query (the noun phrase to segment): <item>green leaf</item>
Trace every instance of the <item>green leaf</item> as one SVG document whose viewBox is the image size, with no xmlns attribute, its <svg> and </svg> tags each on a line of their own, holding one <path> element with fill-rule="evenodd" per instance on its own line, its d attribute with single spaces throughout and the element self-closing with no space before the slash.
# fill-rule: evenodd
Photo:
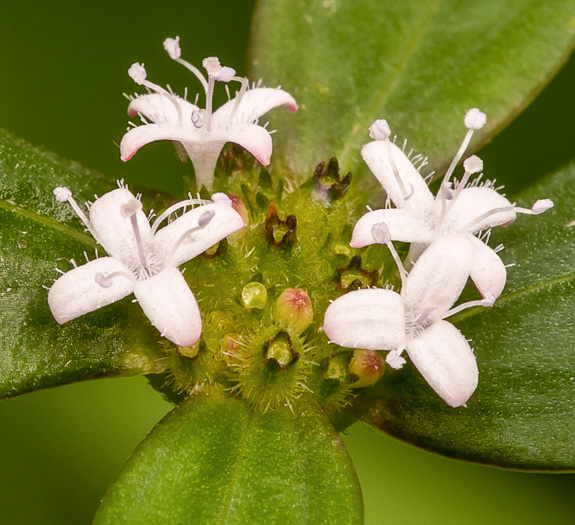
<svg viewBox="0 0 575 525">
<path fill-rule="evenodd" d="M 255 15 L 250 64 L 253 78 L 261 77 L 268 85 L 279 84 L 294 95 L 301 108 L 296 115 L 278 112 L 272 116 L 273 127 L 278 129 L 275 158 L 281 156 L 288 167 L 297 172 L 308 172 L 319 162 L 336 155 L 345 170 L 363 168 L 359 154 L 360 145 L 369 141 L 367 128 L 377 118 L 386 118 L 401 141 L 408 137 L 410 147 L 430 156 L 433 168 L 445 166 L 464 136 L 463 117 L 468 108 L 479 107 L 489 115 L 488 124 L 474 137 L 473 148 L 488 140 L 528 104 L 563 63 L 572 48 L 575 29 L 575 3 L 571 0 L 448 0 L 423 3 L 418 0 L 395 2 L 375 0 L 261 0 Z"/>
<path fill-rule="evenodd" d="M 209 396 L 191 396 L 162 420 L 133 454 L 116 481 L 110 488 L 94 521 L 95 525 L 127 523 L 267 524 L 302 523 L 357 524 L 364 520 L 361 492 L 353 466 L 341 440 L 322 412 L 316 406 L 300 403 L 295 409 L 295 414 L 286 409 L 255 415 L 244 402 L 233 398 L 223 398 L 211 392 Z"/>
<path fill-rule="evenodd" d="M 93 200 L 95 192 L 101 194 L 114 188 L 117 182 L 46 153 L 38 150 L 4 132 L 0 132 L 0 327 L 0 397 L 9 397 L 36 389 L 114 374 L 135 374 L 148 373 L 156 370 L 155 360 L 158 335 L 141 312 L 140 308 L 128 299 L 61 326 L 56 323 L 47 305 L 47 289 L 58 275 L 56 268 L 66 271 L 72 268 L 69 258 L 73 258 L 82 265 L 85 251 L 92 260 L 96 245 L 91 236 L 83 231 L 83 225 L 68 205 L 57 202 L 51 190 L 60 185 L 70 186 L 79 202 Z"/>
<path fill-rule="evenodd" d="M 451 319 L 472 342 L 480 369 L 479 386 L 465 408 L 452 409 L 439 399 L 411 365 L 397 371 L 388 370 L 376 390 L 359 397 L 352 411 L 362 419 L 392 435 L 421 447 L 453 457 L 505 467 L 542 470 L 575 470 L 575 228 L 567 225 L 575 218 L 575 165 L 571 165 L 519 196 L 518 203 L 529 207 L 537 198 L 548 197 L 554 200 L 556 207 L 538 217 L 520 216 L 511 227 L 494 231 L 491 244 L 495 246 L 502 242 L 507 248 L 500 254 L 505 263 L 517 263 L 508 269 L 508 285 L 492 309 L 480 308 L 466 311 Z"/>
</svg>

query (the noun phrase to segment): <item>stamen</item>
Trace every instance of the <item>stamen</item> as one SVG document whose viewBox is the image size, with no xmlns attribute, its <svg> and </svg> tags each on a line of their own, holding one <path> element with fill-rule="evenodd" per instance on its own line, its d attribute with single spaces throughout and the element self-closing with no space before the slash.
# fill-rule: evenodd
<svg viewBox="0 0 575 525">
<path fill-rule="evenodd" d="M 482 128 L 486 121 L 486 115 L 477 108 L 473 108 L 467 112 L 464 121 L 468 131 L 460 147 L 450 165 L 444 177 L 445 182 L 449 181 L 452 174 L 468 146 L 475 130 L 478 130 Z"/>
<path fill-rule="evenodd" d="M 441 319 L 444 319 L 451 316 L 456 314 L 466 309 L 477 306 L 488 307 L 492 307 L 495 301 L 495 297 L 491 294 L 488 294 L 488 296 L 480 300 L 469 301 L 455 307 L 448 311 L 443 315 Z"/>
<path fill-rule="evenodd" d="M 403 196 L 404 200 L 407 201 L 408 195 L 398 170 L 393 159 L 391 152 L 391 147 L 389 141 L 386 142 L 391 166 Z"/>
<path fill-rule="evenodd" d="M 247 90 L 249 83 L 248 78 L 239 77 L 235 77 L 232 79 L 242 83 L 240 90 L 236 95 L 234 106 L 230 115 L 229 120 L 231 122 L 235 116 L 236 113 L 242 98 Z"/>
<path fill-rule="evenodd" d="M 160 86 L 147 80 L 147 74 L 143 64 L 135 63 L 128 70 L 129 75 L 138 85 L 142 85 L 151 90 L 164 95 L 172 102 L 176 109 L 179 121 L 182 122 L 182 112 L 176 96 L 171 93 Z"/>
<path fill-rule="evenodd" d="M 215 215 L 215 210 L 209 210 L 202 214 L 199 219 L 197 226 L 190 229 L 183 234 L 174 245 L 165 260 L 169 261 L 182 244 L 187 238 L 189 236 L 195 232 L 200 230 L 206 227 Z"/>
<path fill-rule="evenodd" d="M 73 197 L 70 189 L 66 187 L 56 187 L 53 191 L 56 198 L 60 202 L 68 202 L 94 238 L 98 243 L 102 244 L 99 239 L 89 220 L 83 211 L 82 211 Z"/>
<path fill-rule="evenodd" d="M 465 231 L 472 231 L 476 225 L 481 223 L 485 219 L 489 217 L 498 213 L 503 213 L 511 211 L 518 211 L 521 213 L 525 213 L 532 214 L 530 210 L 522 211 L 522 208 L 517 208 L 513 206 L 509 206 L 507 207 L 495 208 L 486 212 L 472 221 L 466 225 L 460 230 Z"/>
<path fill-rule="evenodd" d="M 209 204 L 212 202 L 208 200 L 198 199 L 188 199 L 177 203 L 168 208 L 161 214 L 157 217 L 152 226 L 152 234 L 154 235 L 162 222 L 172 214 L 180 209 L 190 205 L 192 206 Z"/>
<path fill-rule="evenodd" d="M 140 263 L 144 270 L 148 271 L 146 258 L 144 253 L 142 240 L 137 221 L 137 212 L 142 210 L 142 205 L 140 201 L 134 198 L 121 206 L 121 215 L 125 218 L 130 218 L 131 223 L 135 238 Z"/>
<path fill-rule="evenodd" d="M 392 242 L 389 230 L 387 226 L 384 222 L 377 223 L 372 227 L 371 232 L 372 236 L 377 243 L 387 245 L 399 271 L 402 283 L 402 287 L 405 285 L 405 281 L 407 277 L 407 273 L 395 248 Z"/>
<path fill-rule="evenodd" d="M 528 209 L 519 207 L 515 207 L 514 210 L 520 213 L 532 215 L 537 215 L 542 213 L 553 207 L 554 205 L 553 201 L 549 199 L 541 199 L 536 201 L 533 205 L 531 209 Z"/>
<path fill-rule="evenodd" d="M 386 120 L 384 119 L 378 119 L 372 123 L 372 124 L 369 128 L 369 135 L 372 139 L 377 140 L 388 140 L 391 134 L 391 130 Z"/>
<path fill-rule="evenodd" d="M 104 288 L 109 288 L 113 283 L 113 279 L 116 277 L 121 276 L 133 282 L 137 282 L 134 276 L 126 272 L 120 271 L 116 271 L 118 272 L 113 272 L 109 274 L 105 275 L 101 273 L 97 273 L 95 276 L 95 282 Z"/>
</svg>

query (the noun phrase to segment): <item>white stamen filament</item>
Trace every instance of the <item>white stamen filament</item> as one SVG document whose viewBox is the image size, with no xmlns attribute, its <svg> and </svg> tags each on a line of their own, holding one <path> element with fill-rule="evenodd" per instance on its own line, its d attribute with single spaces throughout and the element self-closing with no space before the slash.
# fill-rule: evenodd
<svg viewBox="0 0 575 525">
<path fill-rule="evenodd" d="M 113 272 L 109 274 L 105 275 L 101 273 L 97 273 L 95 276 L 95 282 L 104 288 L 109 288 L 113 283 L 113 279 L 120 276 L 125 278 L 133 282 L 137 282 L 137 279 L 133 275 L 126 272 L 120 271 L 116 271 L 118 272 Z"/>
<path fill-rule="evenodd" d="M 460 147 L 452 161 L 444 177 L 444 182 L 448 182 L 455 168 L 461 159 L 467 148 L 473 135 L 474 131 L 473 129 L 469 129 Z"/>
<path fill-rule="evenodd" d="M 372 236 L 377 243 L 387 245 L 394 260 L 398 268 L 398 269 L 402 283 L 402 288 L 405 284 L 405 281 L 407 277 L 407 273 L 395 248 L 391 240 L 391 236 L 388 228 L 384 221 L 373 225 L 371 230 Z"/>
<path fill-rule="evenodd" d="M 479 300 L 469 301 L 455 307 L 451 309 L 444 314 L 441 319 L 444 319 L 451 316 L 456 314 L 466 309 L 477 306 L 488 307 L 492 307 L 496 299 L 491 295 L 489 297 Z"/>
<path fill-rule="evenodd" d="M 201 83 L 207 98 L 208 87 L 208 83 L 203 75 L 200 70 L 188 62 L 180 58 L 174 60 L 184 66 L 196 76 Z"/>
<path fill-rule="evenodd" d="M 162 222 L 171 215 L 175 212 L 182 208 L 189 206 L 202 205 L 209 204 L 212 202 L 208 200 L 198 199 L 188 199 L 183 201 L 182 201 L 175 204 L 166 209 L 165 211 L 156 218 L 152 226 L 152 234 L 154 235 Z"/>
<path fill-rule="evenodd" d="M 150 81 L 144 76 L 138 76 L 134 75 L 131 71 L 133 67 L 140 64 L 133 64 L 129 71 L 130 76 L 137 84 L 142 85 L 149 89 L 165 96 L 170 100 L 175 107 L 178 114 L 178 118 L 181 124 L 182 122 L 182 116 L 181 109 L 176 96 L 171 93 L 160 86 Z M 139 67 L 143 69 L 143 65 Z"/>
<path fill-rule="evenodd" d="M 137 222 L 137 215 L 135 211 L 130 217 L 131 224 L 133 229 L 137 247 L 138 253 L 138 257 L 141 265 L 145 271 L 148 271 L 146 258 L 144 253 L 143 246 L 139 229 Z"/>
<path fill-rule="evenodd" d="M 230 115 L 229 120 L 231 122 L 235 116 L 240 103 L 243 96 L 247 90 L 249 82 L 247 78 L 239 77 L 235 77 L 231 80 L 235 80 L 241 83 L 242 85 L 239 92 L 236 95 L 234 106 Z"/>
<path fill-rule="evenodd" d="M 202 229 L 206 227 L 215 215 L 215 210 L 210 210 L 201 215 L 198 221 L 198 225 L 190 229 L 183 234 L 173 246 L 170 252 L 165 260 L 170 261 L 173 256 L 179 248 L 184 241 L 193 233 Z"/>
<path fill-rule="evenodd" d="M 78 205 L 74 198 L 73 199 L 72 192 L 67 188 L 58 187 L 53 191 L 59 201 L 62 202 L 67 201 L 84 224 L 90 233 L 99 244 L 102 244 L 99 239 L 88 218 Z M 62 190 L 67 190 L 67 192 L 61 191 Z"/>
<path fill-rule="evenodd" d="M 387 146 L 388 150 L 388 154 L 390 161 L 391 166 L 403 196 L 404 199 L 407 203 L 408 195 L 402 179 L 395 164 L 391 150 L 390 142 L 386 141 Z"/>
</svg>

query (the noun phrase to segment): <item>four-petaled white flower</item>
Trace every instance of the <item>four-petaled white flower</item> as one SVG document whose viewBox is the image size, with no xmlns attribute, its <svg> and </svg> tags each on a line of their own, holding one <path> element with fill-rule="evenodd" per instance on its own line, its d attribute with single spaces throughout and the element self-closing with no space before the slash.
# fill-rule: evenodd
<svg viewBox="0 0 575 525">
<path fill-rule="evenodd" d="M 248 90 L 248 80 L 235 76 L 235 69 L 221 66 L 218 59 L 214 57 L 206 58 L 203 63 L 208 75 L 207 81 L 197 68 L 180 58 L 179 38 L 166 40 L 164 46 L 171 58 L 188 68 L 201 82 L 206 95 L 206 108 L 203 109 L 147 80 L 145 68 L 139 64 L 133 64 L 128 72 L 135 82 L 148 88 L 152 93 L 133 98 L 128 108 L 129 117 L 140 115 L 144 125 L 129 129 L 120 143 L 121 160 L 128 161 L 142 146 L 157 140 L 172 140 L 182 160 L 191 159 L 195 169 L 198 187 L 204 185 L 211 190 L 217 158 L 226 142 L 233 142 L 245 148 L 263 165 L 269 165 L 272 151 L 272 140 L 270 134 L 264 127 L 257 124 L 259 118 L 273 108 L 284 105 L 291 111 L 297 111 L 297 103 L 290 94 L 280 89 L 257 87 Z M 212 111 L 212 101 L 215 81 L 225 82 L 238 81 L 243 85 L 235 97 L 216 110 Z"/>
<path fill-rule="evenodd" d="M 141 202 L 122 184 L 119 189 L 106 193 L 90 206 L 89 219 L 79 207 L 68 188 L 59 187 L 54 190 L 55 197 L 62 202 L 68 201 L 97 241 L 111 256 L 98 258 L 66 273 L 53 284 L 48 295 L 49 306 L 57 322 L 61 324 L 117 301 L 133 293 L 147 316 L 164 337 L 181 346 L 194 346 L 201 336 L 202 322 L 196 299 L 177 266 L 195 257 L 227 236 L 245 226 L 241 216 L 226 201 L 221 193 L 214 195 L 214 202 L 193 199 L 176 204 L 158 217 L 152 227 L 143 212 Z M 158 226 L 174 212 L 186 206 L 197 206 L 186 212 L 158 231 Z"/>
<path fill-rule="evenodd" d="M 452 308 L 462 291 L 475 265 L 475 246 L 467 236 L 448 234 L 433 242 L 421 256 L 408 274 L 400 265 L 403 284 L 400 293 L 387 289 L 364 289 L 350 292 L 333 301 L 327 309 L 324 318 L 323 329 L 330 341 L 344 347 L 374 350 L 390 350 L 385 360 L 394 368 L 400 368 L 406 361 L 400 354 L 405 350 L 416 367 L 435 392 L 450 406 L 457 407 L 464 405 L 475 390 L 478 382 L 478 369 L 474 354 L 466 339 L 457 328 L 443 319 L 472 306 L 492 306 L 496 296 L 479 301 L 471 301 Z M 388 244 L 397 262 L 399 258 L 393 248 L 388 231 L 384 224 L 374 225 L 374 235 L 379 241 Z"/>
<path fill-rule="evenodd" d="M 361 154 L 366 163 L 386 191 L 389 198 L 397 207 L 371 211 L 360 218 L 354 229 L 351 242 L 352 247 L 363 247 L 376 242 L 372 235 L 372 226 L 384 222 L 389 229 L 392 240 L 412 243 L 408 263 L 416 259 L 429 244 L 449 233 L 466 234 L 475 245 L 477 257 L 483 260 L 481 272 L 489 272 L 502 290 L 505 283 L 506 273 L 504 265 L 493 250 L 472 234 L 500 225 L 506 225 L 514 221 L 517 213 L 540 214 L 554 205 L 547 199 L 537 201 L 531 209 L 518 208 L 497 191 L 491 182 L 480 184 L 480 177 L 468 185 L 471 175 L 482 172 L 483 162 L 475 155 L 465 160 L 463 178 L 452 187 L 449 179 L 467 147 L 474 131 L 481 128 L 486 120 L 485 114 L 475 108 L 466 113 L 465 124 L 469 131 L 445 175 L 440 190 L 435 198 L 431 192 L 426 182 L 419 172 L 426 159 L 416 159 L 417 168 L 397 145 L 389 140 L 391 131 L 386 121 L 378 119 L 370 128 L 370 136 L 375 140 L 363 146 Z M 476 283 L 476 275 L 472 273 L 471 277 Z"/>
</svg>

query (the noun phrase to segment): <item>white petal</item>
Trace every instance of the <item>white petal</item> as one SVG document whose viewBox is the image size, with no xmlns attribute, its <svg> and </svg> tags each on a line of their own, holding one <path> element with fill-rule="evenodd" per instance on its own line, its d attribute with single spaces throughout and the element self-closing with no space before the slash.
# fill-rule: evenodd
<svg viewBox="0 0 575 525">
<path fill-rule="evenodd" d="M 123 137 L 120 144 L 121 159 L 124 161 L 130 160 L 140 148 L 152 142 L 160 140 L 167 140 L 179 142 L 196 140 L 200 142 L 207 140 L 203 136 L 200 129 L 192 128 L 188 128 L 181 126 L 170 126 L 158 124 L 146 124 L 130 129 Z M 225 142 L 225 140 L 216 152 L 216 158 Z"/>
<path fill-rule="evenodd" d="M 434 198 L 422 176 L 415 168 L 400 148 L 388 140 L 383 141 L 373 141 L 363 146 L 361 153 L 364 160 L 372 172 L 384 188 L 390 198 L 398 208 L 405 208 L 418 209 L 424 213 L 430 211 L 433 205 Z"/>
<path fill-rule="evenodd" d="M 474 245 L 466 236 L 451 234 L 442 237 L 432 243 L 417 260 L 409 274 L 405 284 L 401 291 L 401 295 L 405 302 L 406 309 L 415 317 L 432 309 L 431 318 L 439 317 L 448 310 L 459 297 L 469 277 L 473 263 Z"/>
<path fill-rule="evenodd" d="M 136 199 L 133 194 L 125 188 L 120 188 L 104 194 L 91 205 L 89 215 L 90 221 L 98 237 L 98 240 L 110 255 L 120 260 L 130 268 L 141 266 L 139 258 L 138 246 L 131 218 L 124 213 L 124 206 L 131 207 Z M 137 225 L 143 248 L 145 254 L 150 253 L 152 244 L 151 228 L 144 212 L 140 209 L 135 214 Z"/>
<path fill-rule="evenodd" d="M 457 232 L 465 231 L 473 233 L 485 229 L 500 225 L 507 224 L 515 220 L 517 214 L 513 211 L 511 203 L 507 199 L 492 188 L 485 186 L 475 187 L 464 188 L 454 202 L 449 211 L 446 220 L 450 230 Z M 498 209 L 505 210 L 494 213 L 489 213 Z"/>
<path fill-rule="evenodd" d="M 139 114 L 148 120 L 157 124 L 177 126 L 192 127 L 192 114 L 199 111 L 198 106 L 176 96 L 170 97 L 157 93 L 138 96 L 131 101 L 128 107 L 128 115 L 133 118 Z"/>
<path fill-rule="evenodd" d="M 405 340 L 405 319 L 403 303 L 399 295 L 391 290 L 377 289 L 365 289 L 350 292 L 340 297 L 331 303 L 325 313 L 323 329 L 330 341 L 344 347 L 374 350 L 390 350 L 402 346 Z"/>
<path fill-rule="evenodd" d="M 154 326 L 161 332 L 162 336 L 181 346 L 194 346 L 201 336 L 202 326 L 201 315 L 195 298 L 183 276 L 176 268 L 168 267 L 156 275 L 148 279 L 140 281 L 135 286 L 134 293 L 144 312 Z"/>
<path fill-rule="evenodd" d="M 65 274 L 56 281 L 50 289 L 48 295 L 48 302 L 53 315 L 60 325 L 80 316 L 122 299 L 134 291 L 134 282 L 128 278 L 120 275 L 109 279 L 109 286 L 105 287 L 97 283 L 98 276 L 107 276 L 116 272 L 131 275 L 129 269 L 118 260 L 111 257 L 102 257 L 70 271 Z"/>
<path fill-rule="evenodd" d="M 296 111 L 298 107 L 294 98 L 288 93 L 280 89 L 270 88 L 255 88 L 246 91 L 243 96 L 232 119 L 233 122 L 253 123 L 260 117 L 272 109 L 279 106 L 284 105 L 292 112 Z M 234 98 L 223 105 L 214 112 L 213 117 L 213 121 L 214 125 L 225 125 L 229 120 L 232 115 L 235 105 L 237 99 Z"/>
<path fill-rule="evenodd" d="M 505 286 L 506 280 L 506 268 L 500 257 L 496 254 L 494 250 L 472 235 L 468 236 L 473 243 L 475 248 L 473 262 L 470 275 L 483 298 L 490 298 L 490 296 L 496 299 L 500 296 Z"/>
<path fill-rule="evenodd" d="M 187 212 L 157 232 L 154 238 L 155 248 L 158 258 L 163 258 L 166 266 L 178 266 L 202 253 L 215 244 L 234 232 L 243 228 L 245 224 L 240 215 L 228 205 L 219 203 L 214 203 L 198 207 Z M 202 228 L 193 232 L 189 231 L 198 226 L 198 220 L 208 212 L 214 212 L 212 219 Z M 171 254 L 173 249 L 187 232 L 190 233 L 176 249 L 175 253 Z"/>
<path fill-rule="evenodd" d="M 375 224 L 381 223 L 385 223 L 388 229 L 392 240 L 406 242 L 431 243 L 434 234 L 428 229 L 427 224 L 422 215 L 417 210 L 393 208 L 395 209 L 385 209 L 375 210 L 367 213 L 359 219 L 354 228 L 350 245 L 355 248 L 359 248 L 375 243 L 372 233 L 372 229 Z"/>
<path fill-rule="evenodd" d="M 127 161 L 143 146 L 151 142 L 159 140 L 168 140 L 181 143 L 194 165 L 198 186 L 205 185 L 210 189 L 212 184 L 214 170 L 222 148 L 228 142 L 234 142 L 248 150 L 259 162 L 265 166 L 269 164 L 273 147 L 271 136 L 265 128 L 254 124 L 232 124 L 225 126 L 214 127 L 209 132 L 203 127 L 198 129 L 175 126 L 165 126 L 152 124 L 135 127 L 127 132 L 122 139 L 120 146 L 121 157 L 123 161 Z"/>
<path fill-rule="evenodd" d="M 406 349 L 409 356 L 416 367 L 435 392 L 450 406 L 457 407 L 464 405 L 476 389 L 478 381 L 478 369 L 475 356 L 466 339 L 456 327 L 446 321 L 438 321 L 425 330 L 408 344 Z"/>
</svg>

